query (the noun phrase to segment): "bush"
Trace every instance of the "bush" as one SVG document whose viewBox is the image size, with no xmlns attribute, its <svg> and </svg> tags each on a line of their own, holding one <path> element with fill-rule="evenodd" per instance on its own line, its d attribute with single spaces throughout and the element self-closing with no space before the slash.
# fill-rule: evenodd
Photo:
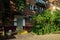
<svg viewBox="0 0 60 40">
<path fill-rule="evenodd" d="M 33 17 L 33 22 L 35 23 L 32 29 L 33 32 L 37 34 L 46 34 L 53 33 L 60 30 L 60 12 L 59 14 L 60 11 L 58 10 L 54 11 L 53 14 L 54 15 L 52 15 L 50 10 L 45 10 L 42 14 L 38 14 L 33 16 L 32 19 Z"/>
</svg>

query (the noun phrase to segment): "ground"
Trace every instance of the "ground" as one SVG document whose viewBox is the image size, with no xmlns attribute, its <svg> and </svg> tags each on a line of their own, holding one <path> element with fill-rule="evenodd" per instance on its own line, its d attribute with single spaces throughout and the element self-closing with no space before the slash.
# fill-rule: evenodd
<svg viewBox="0 0 60 40">
<path fill-rule="evenodd" d="M 60 34 L 51 34 L 47 35 L 49 34 L 45 35 L 35 35 L 28 33 L 29 34 L 24 34 L 20 35 L 20 34 L 15 35 L 16 38 L 12 39 L 9 40 L 60 40 Z"/>
</svg>

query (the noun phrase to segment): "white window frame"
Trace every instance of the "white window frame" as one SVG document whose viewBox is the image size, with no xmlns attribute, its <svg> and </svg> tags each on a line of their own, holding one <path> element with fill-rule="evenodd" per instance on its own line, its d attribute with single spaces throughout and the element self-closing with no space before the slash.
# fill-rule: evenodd
<svg viewBox="0 0 60 40">
<path fill-rule="evenodd" d="M 14 18 L 14 26 L 17 26 L 17 18 Z"/>
<path fill-rule="evenodd" d="M 23 26 L 25 26 L 25 19 L 23 19 Z"/>
<path fill-rule="evenodd" d="M 34 10 L 34 5 L 30 4 L 29 6 L 30 10 Z"/>
</svg>

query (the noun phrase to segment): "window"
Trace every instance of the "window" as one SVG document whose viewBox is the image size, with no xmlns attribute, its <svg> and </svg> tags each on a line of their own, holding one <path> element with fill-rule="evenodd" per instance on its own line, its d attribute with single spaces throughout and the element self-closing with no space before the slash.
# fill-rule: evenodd
<svg viewBox="0 0 60 40">
<path fill-rule="evenodd" d="M 14 18 L 14 26 L 17 26 L 17 18 Z"/>
<path fill-rule="evenodd" d="M 30 10 L 34 10 L 34 5 L 30 4 L 29 6 Z"/>
<path fill-rule="evenodd" d="M 44 9 L 43 7 L 39 7 L 38 9 L 38 7 L 34 7 L 34 9 L 37 13 L 41 13 Z"/>
<path fill-rule="evenodd" d="M 40 1 L 39 0 L 35 0 L 36 3 Z"/>
<path fill-rule="evenodd" d="M 31 23 L 33 19 L 30 17 L 30 21 Z"/>
<path fill-rule="evenodd" d="M 35 5 L 34 8 L 35 11 L 38 10 L 38 9 Z"/>
<path fill-rule="evenodd" d="M 25 26 L 25 19 L 23 19 L 23 26 Z"/>
<path fill-rule="evenodd" d="M 41 3 L 45 4 L 46 3 L 42 0 L 35 0 L 36 3 Z"/>
</svg>

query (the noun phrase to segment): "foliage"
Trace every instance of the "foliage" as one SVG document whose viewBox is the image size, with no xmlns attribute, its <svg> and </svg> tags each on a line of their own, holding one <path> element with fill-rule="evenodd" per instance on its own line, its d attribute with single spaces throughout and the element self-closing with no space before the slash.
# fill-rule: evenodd
<svg viewBox="0 0 60 40">
<path fill-rule="evenodd" d="M 22 12 L 25 6 L 25 1 L 23 0 L 15 0 L 16 5 L 18 6 L 18 10 L 21 12 Z"/>
<path fill-rule="evenodd" d="M 46 34 L 53 33 L 60 30 L 60 12 L 59 14 L 60 11 L 58 10 L 54 11 L 53 14 L 54 15 L 51 15 L 51 11 L 49 10 L 45 10 L 42 14 L 38 14 L 33 16 L 33 20 L 35 24 L 34 25 L 32 29 L 33 32 L 37 34 Z"/>
</svg>

